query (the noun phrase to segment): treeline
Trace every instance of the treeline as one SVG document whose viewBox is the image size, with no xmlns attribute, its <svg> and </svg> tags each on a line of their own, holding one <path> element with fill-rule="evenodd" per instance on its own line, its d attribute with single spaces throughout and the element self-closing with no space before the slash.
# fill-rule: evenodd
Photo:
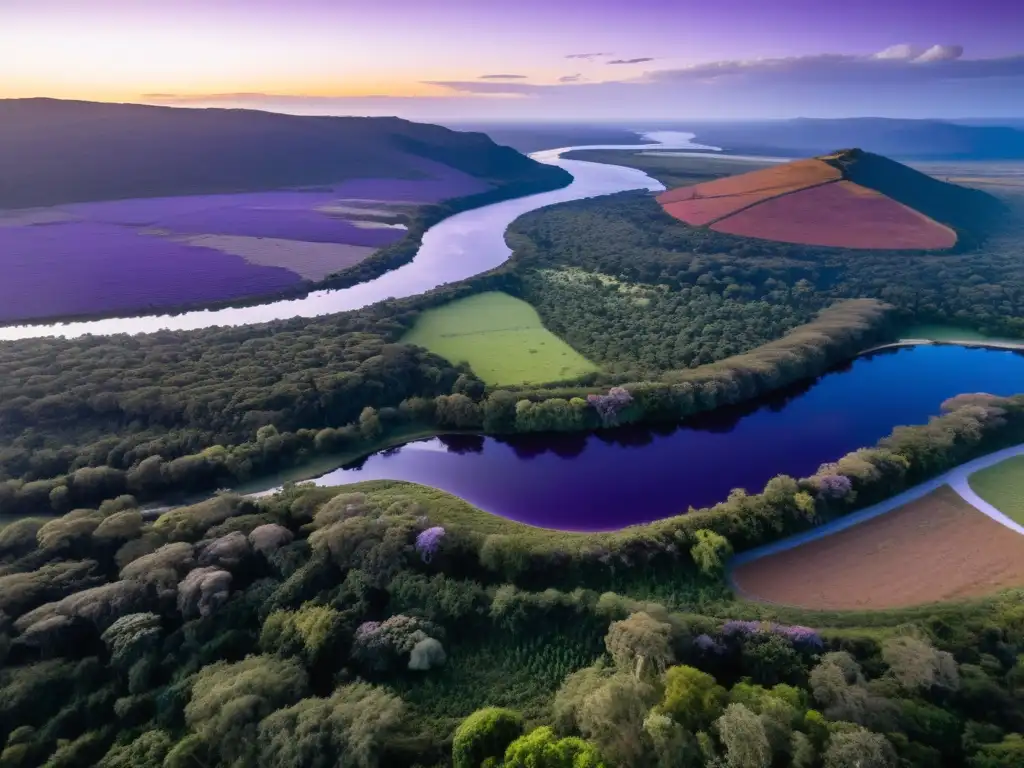
<svg viewBox="0 0 1024 768">
<path fill-rule="evenodd" d="M 898 766 L 1008 768 L 1024 758 L 1023 638 L 1016 593 L 978 606 L 935 610 L 909 622 L 905 613 L 880 614 L 869 630 L 761 621 L 764 609 L 730 602 L 723 569 L 731 549 L 766 541 L 854 508 L 1024 432 L 1024 398 L 954 397 L 930 425 L 899 429 L 876 448 L 859 451 L 805 479 L 775 478 L 760 495 L 736 494 L 714 509 L 612 534 L 564 534 L 505 523 L 516 535 L 497 533 L 488 515 L 456 513 L 447 503 L 469 506 L 442 493 L 394 482 L 337 489 L 297 486 L 260 501 L 225 494 L 147 520 L 127 495 L 53 519 L 22 519 L 0 530 L 0 765 L 4 768 L 138 768 L 346 766 L 637 768 L 732 766 L 743 768 L 894 768 Z M 650 584 L 676 585 L 670 604 L 650 599 Z"/>
<path fill-rule="evenodd" d="M 201 362 L 201 371 L 172 371 L 181 357 L 166 355 L 159 368 L 169 377 L 163 388 L 148 388 L 151 372 L 139 380 L 121 379 L 122 392 L 106 390 L 107 382 L 97 376 L 92 381 L 107 391 L 97 392 L 81 378 L 62 393 L 51 397 L 23 398 L 0 409 L 1 424 L 22 432 L 20 439 L 0 452 L 6 477 L 0 484 L 0 510 L 5 514 L 31 514 L 46 508 L 61 512 L 129 492 L 146 501 L 174 491 L 192 493 L 237 484 L 301 462 L 316 454 L 359 454 L 411 429 L 484 431 L 491 434 L 585 430 L 630 423 L 673 422 L 726 405 L 734 405 L 818 375 L 886 335 L 891 312 L 884 304 L 866 300 L 847 302 L 822 312 L 816 320 L 753 352 L 699 368 L 666 373 L 663 381 L 626 384 L 620 389 L 627 398 L 612 410 L 602 408 L 604 396 L 593 388 L 486 391 L 483 382 L 416 347 L 385 344 L 358 334 L 339 338 L 327 349 L 315 345 L 312 338 L 289 334 L 276 334 L 271 349 L 275 357 L 286 345 L 296 367 L 285 385 L 273 386 L 274 367 L 262 362 L 259 344 L 224 345 L 223 355 Z M 69 440 L 85 433 L 91 423 L 98 431 L 111 424 L 113 434 L 81 447 L 49 447 L 39 441 L 39 432 L 48 428 Z M 205 374 L 228 373 L 240 390 L 211 386 Z M 137 351 L 145 360 L 152 352 L 143 345 L 152 337 L 135 337 Z M 68 419 L 77 421 L 66 434 L 61 431 Z M 331 364 L 331 375 L 316 369 Z"/>
</svg>

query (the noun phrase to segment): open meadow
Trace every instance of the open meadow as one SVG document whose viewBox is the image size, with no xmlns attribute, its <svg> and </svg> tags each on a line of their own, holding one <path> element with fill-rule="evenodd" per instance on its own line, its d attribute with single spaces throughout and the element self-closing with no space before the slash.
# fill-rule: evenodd
<svg viewBox="0 0 1024 768">
<path fill-rule="evenodd" d="M 424 312 L 401 342 L 422 346 L 454 363 L 468 362 L 475 374 L 489 384 L 504 385 L 551 382 L 571 379 L 596 370 L 596 366 L 543 326 L 536 310 L 526 302 L 500 292 L 487 292 L 455 301 L 441 307 Z"/>
<path fill-rule="evenodd" d="M 926 496 L 880 516 L 800 546 L 742 564 L 732 574 L 739 592 L 750 599 L 816 610 L 892 609 L 943 601 L 956 601 L 993 594 L 1006 588 L 1024 586 L 1024 537 L 1000 525 L 970 505 L 946 485 Z"/>
<path fill-rule="evenodd" d="M 1024 524 L 1024 456 L 1016 456 L 1008 459 L 994 466 L 983 469 L 971 475 L 968 480 L 971 489 L 983 499 L 1016 522 Z"/>
</svg>

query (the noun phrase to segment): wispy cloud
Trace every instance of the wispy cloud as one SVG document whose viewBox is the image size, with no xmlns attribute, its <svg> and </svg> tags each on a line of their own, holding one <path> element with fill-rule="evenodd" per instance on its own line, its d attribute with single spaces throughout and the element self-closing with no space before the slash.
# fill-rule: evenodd
<svg viewBox="0 0 1024 768">
<path fill-rule="evenodd" d="M 592 60 L 596 58 L 611 56 L 615 54 L 607 52 L 596 52 L 594 53 L 580 53 L 570 54 L 565 56 L 566 59 L 573 59 Z"/>
<path fill-rule="evenodd" d="M 798 57 L 715 61 L 682 68 L 650 71 L 642 77 L 642 81 L 716 81 L 728 78 L 756 78 L 775 81 L 798 80 L 828 81 L 840 85 L 850 82 L 866 82 L 893 83 L 903 81 L 919 82 L 933 80 L 978 79 L 1024 76 L 1024 55 L 983 59 L 963 59 L 963 47 L 956 45 L 936 45 L 922 51 L 911 46 L 899 45 L 869 56 L 856 56 L 837 54 L 824 54 Z"/>
<path fill-rule="evenodd" d="M 421 81 L 427 85 L 437 86 L 462 93 L 470 93 L 478 95 L 530 95 L 541 89 L 554 86 L 541 86 L 534 84 L 518 82 L 494 81 Z"/>
<path fill-rule="evenodd" d="M 919 62 L 952 61 L 961 58 L 964 52 L 964 48 L 959 45 L 935 45 L 913 60 Z"/>
<path fill-rule="evenodd" d="M 640 57 L 642 58 L 622 59 L 617 59 L 606 62 L 606 64 L 613 65 L 625 65 L 645 63 L 653 61 L 656 59 L 649 57 Z"/>
<path fill-rule="evenodd" d="M 795 110 L 807 116 L 851 115 L 942 117 L 992 116 L 993 104 L 1000 115 L 1020 114 L 1020 93 L 1024 93 L 1024 55 L 982 59 L 968 58 L 958 45 L 926 46 L 899 45 L 865 56 L 828 53 L 788 58 L 713 61 L 677 68 L 646 68 L 638 77 L 625 67 L 610 70 L 630 76 L 596 81 L 572 72 L 545 84 L 518 78 L 493 78 L 428 82 L 438 90 L 428 96 L 310 97 L 256 93 L 210 94 L 147 94 L 142 101 L 177 106 L 239 106 L 307 114 L 390 114 L 429 120 L 485 117 L 594 117 L 619 119 L 639 114 L 654 117 L 754 118 L 794 116 Z"/>
<path fill-rule="evenodd" d="M 486 75 L 482 75 L 477 79 L 484 80 L 500 80 L 523 79 L 528 79 L 528 76 L 520 74 L 488 74 Z"/>
</svg>

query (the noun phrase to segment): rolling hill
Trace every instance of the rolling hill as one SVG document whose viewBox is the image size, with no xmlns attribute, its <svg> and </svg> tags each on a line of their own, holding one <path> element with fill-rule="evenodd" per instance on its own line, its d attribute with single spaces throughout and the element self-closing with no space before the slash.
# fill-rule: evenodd
<svg viewBox="0 0 1024 768">
<path fill-rule="evenodd" d="M 725 234 L 809 245 L 863 249 L 942 250 L 981 239 L 1004 208 L 1000 202 L 986 193 L 943 182 L 887 158 L 858 149 L 847 149 L 810 159 L 799 160 L 730 177 L 666 191 L 657 198 L 665 211 L 683 222 Z"/>
<path fill-rule="evenodd" d="M 560 169 L 538 164 L 511 148 L 497 145 L 483 133 L 465 132 L 388 117 L 306 117 L 248 110 L 194 109 L 42 99 L 0 99 L 0 208 L 22 208 L 99 200 L 252 191 L 326 184 L 357 178 L 418 178 L 461 172 L 501 187 L 514 183 L 519 194 L 564 186 L 572 178 Z"/>
</svg>

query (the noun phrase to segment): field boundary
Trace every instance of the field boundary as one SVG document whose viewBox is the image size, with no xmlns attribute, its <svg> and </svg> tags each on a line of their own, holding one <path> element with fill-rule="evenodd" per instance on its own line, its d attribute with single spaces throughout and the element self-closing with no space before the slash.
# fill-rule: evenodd
<svg viewBox="0 0 1024 768">
<path fill-rule="evenodd" d="M 925 496 L 943 486 L 948 485 L 969 504 L 996 522 L 1024 536 L 1024 526 L 1017 523 L 980 498 L 968 486 L 967 479 L 970 474 L 1012 457 L 1024 454 L 1024 443 L 1018 445 L 1003 449 L 963 464 L 941 475 L 869 507 L 799 534 L 743 552 L 731 558 L 728 564 L 728 580 L 733 590 L 739 592 L 732 577 L 732 572 L 735 567 L 821 539 L 875 518 Z"/>
</svg>

